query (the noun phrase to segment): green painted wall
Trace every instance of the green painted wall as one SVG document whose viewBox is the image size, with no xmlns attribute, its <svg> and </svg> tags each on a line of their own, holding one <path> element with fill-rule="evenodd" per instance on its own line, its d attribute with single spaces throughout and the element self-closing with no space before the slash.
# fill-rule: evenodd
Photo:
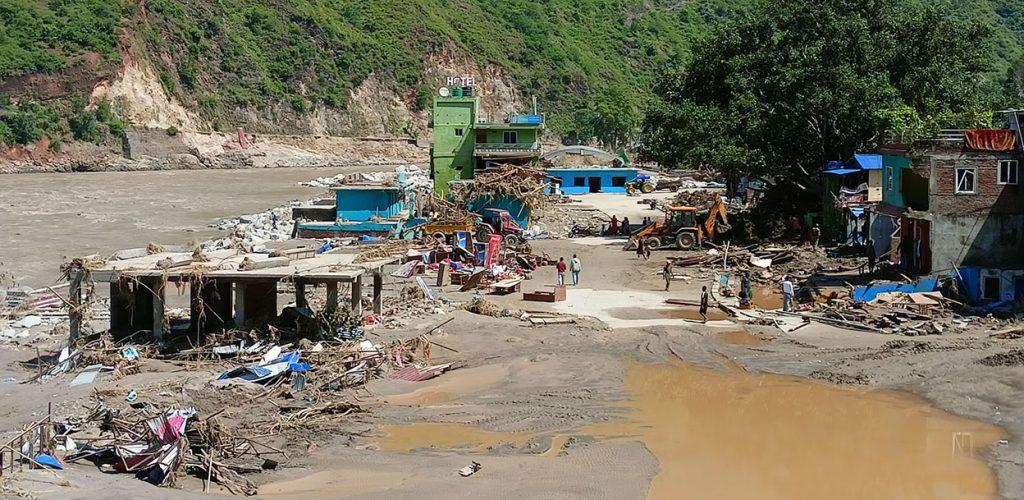
<svg viewBox="0 0 1024 500">
<path fill-rule="evenodd" d="M 438 97 L 433 100 L 433 144 L 431 150 L 431 167 L 434 179 L 434 192 L 443 198 L 447 193 L 447 185 L 453 179 L 471 179 L 473 175 L 474 125 L 477 117 L 478 101 L 476 97 Z"/>
<path fill-rule="evenodd" d="M 527 128 L 494 129 L 487 130 L 487 143 L 504 143 L 504 132 L 508 131 L 512 131 L 516 132 L 516 144 L 523 145 L 533 145 L 537 140 L 537 127 L 531 127 Z"/>
<path fill-rule="evenodd" d="M 902 208 L 905 207 L 905 203 L 902 192 L 902 170 L 910 167 L 910 158 L 901 155 L 883 154 L 883 169 L 882 173 L 883 203 L 893 206 Z M 891 183 L 889 176 L 892 176 Z"/>
</svg>

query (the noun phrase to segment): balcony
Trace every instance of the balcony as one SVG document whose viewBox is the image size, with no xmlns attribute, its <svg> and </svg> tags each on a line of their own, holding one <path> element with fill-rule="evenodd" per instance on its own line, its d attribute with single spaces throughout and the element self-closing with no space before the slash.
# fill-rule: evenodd
<svg viewBox="0 0 1024 500">
<path fill-rule="evenodd" d="M 518 158 L 534 156 L 539 156 L 541 149 L 539 142 L 531 143 L 477 143 L 474 147 L 474 155 L 479 157 L 488 158 Z"/>
</svg>

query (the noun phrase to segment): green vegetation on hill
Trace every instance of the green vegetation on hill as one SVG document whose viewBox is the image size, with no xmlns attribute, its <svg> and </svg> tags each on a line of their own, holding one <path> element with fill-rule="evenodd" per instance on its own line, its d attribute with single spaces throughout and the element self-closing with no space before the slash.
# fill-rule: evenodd
<svg viewBox="0 0 1024 500">
<path fill-rule="evenodd" d="M 430 55 L 449 49 L 480 64 L 500 64 L 523 95 L 537 95 L 552 131 L 584 140 L 598 139 L 612 145 L 633 141 L 655 77 L 677 68 L 690 58 L 690 48 L 718 21 L 738 18 L 754 0 L 360 0 L 113 0 L 0 0 L 0 91 L 13 99 L 0 107 L 0 141 L 16 143 L 42 129 L 72 136 L 70 119 L 84 111 L 73 106 L 73 97 L 84 97 L 80 85 L 68 84 L 68 94 L 43 104 L 34 103 L 20 77 L 41 73 L 76 84 L 76 67 L 99 73 L 117 65 L 127 42 L 158 69 L 160 82 L 168 91 L 212 121 L 237 108 L 267 109 L 284 105 L 297 115 L 318 107 L 346 109 L 350 91 L 372 74 L 401 93 L 413 109 L 426 106 L 437 82 L 424 81 Z M 994 27 L 993 75 L 1004 75 L 1022 53 L 1020 29 L 1024 29 L 1024 0 L 942 0 L 943 5 Z M 56 111 L 60 122 L 33 128 L 31 133 L 8 133 L 14 116 L 28 113 L 46 121 L 38 106 Z M 95 135 L 85 126 L 85 136 Z"/>
</svg>

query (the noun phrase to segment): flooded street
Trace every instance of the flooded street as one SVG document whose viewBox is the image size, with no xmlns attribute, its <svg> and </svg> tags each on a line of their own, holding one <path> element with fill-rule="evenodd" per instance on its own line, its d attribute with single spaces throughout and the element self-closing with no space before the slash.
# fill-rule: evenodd
<svg viewBox="0 0 1024 500">
<path fill-rule="evenodd" d="M 305 200 L 321 194 L 321 190 L 299 186 L 299 182 L 346 172 L 385 170 L 389 167 L 357 167 L 343 168 L 290 168 L 235 170 L 178 170 L 170 171 L 25 174 L 0 176 L 0 223 L 4 241 L 0 248 L 0 270 L 12 273 L 19 284 L 36 287 L 52 283 L 64 258 L 97 253 L 103 255 L 124 248 L 144 246 L 150 241 L 165 244 L 185 244 L 218 236 L 222 232 L 207 226 L 221 219 L 257 212 L 295 200 Z"/>
</svg>

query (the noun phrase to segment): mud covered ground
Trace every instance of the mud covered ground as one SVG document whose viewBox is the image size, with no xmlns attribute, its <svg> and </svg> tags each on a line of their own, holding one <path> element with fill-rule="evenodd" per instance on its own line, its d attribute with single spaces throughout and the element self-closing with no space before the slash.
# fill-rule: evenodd
<svg viewBox="0 0 1024 500">
<path fill-rule="evenodd" d="M 553 305 L 523 302 L 518 294 L 487 298 L 510 309 L 555 310 L 601 319 L 574 325 L 531 326 L 515 317 L 494 318 L 458 311 L 433 339 L 455 350 L 434 349 L 432 362 L 458 362 L 462 367 L 425 383 L 379 380 L 348 396 L 368 410 L 348 417 L 342 429 L 296 438 L 279 470 L 253 476 L 264 498 L 963 498 L 1024 498 L 1024 393 L 1023 339 L 991 337 L 987 332 L 909 338 L 810 325 L 787 335 L 771 327 L 746 327 L 718 317 L 705 325 L 661 302 L 668 297 L 695 299 L 702 283 L 675 282 L 667 293 L 658 274 L 665 251 L 643 263 L 617 245 L 583 245 L 570 240 L 533 241 L 535 251 L 568 258 L 578 252 L 584 263 L 581 287 L 569 290 L 569 301 Z M 147 361 L 147 373 L 69 390 L 70 376 L 41 385 L 0 384 L 4 404 L 0 426 L 8 431 L 38 416 L 52 400 L 62 414 L 78 414 L 93 390 L 119 394 L 136 385 L 185 382 L 197 392 L 217 368 L 190 370 Z M 201 496 L 199 481 L 184 482 L 182 491 L 156 488 L 125 475 L 105 475 L 84 464 L 61 473 L 71 486 L 61 486 L 42 470 L 22 473 L 11 485 L 42 498 L 178 498 Z M 225 407 L 238 416 L 272 410 L 266 405 L 235 404 L 228 398 L 195 398 L 200 413 Z M 440 315 L 421 318 L 403 329 L 379 333 L 385 338 L 414 336 L 447 319 Z M 35 353 L 4 348 L 2 377 L 24 378 L 27 372 L 13 363 Z M 554 283 L 553 268 L 545 268 L 524 284 L 524 291 Z M 456 471 L 474 460 L 484 467 L 470 478 L 460 477 Z M 440 292 L 445 299 L 463 301 L 473 296 L 450 287 Z"/>
</svg>

